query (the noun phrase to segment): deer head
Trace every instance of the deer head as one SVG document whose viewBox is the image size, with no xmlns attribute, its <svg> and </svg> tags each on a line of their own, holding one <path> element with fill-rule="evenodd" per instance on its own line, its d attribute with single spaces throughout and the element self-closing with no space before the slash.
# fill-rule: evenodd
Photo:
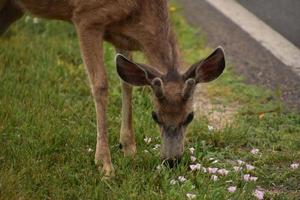
<svg viewBox="0 0 300 200">
<path fill-rule="evenodd" d="M 219 46 L 214 52 L 205 59 L 193 64 L 185 73 L 181 73 L 174 69 L 165 74 L 163 74 L 155 69 L 144 64 L 135 63 L 130 61 L 123 56 L 119 54 L 116 56 L 117 71 L 122 80 L 132 85 L 139 86 L 151 86 L 153 93 L 154 110 L 152 114 L 153 119 L 159 127 L 162 141 L 161 152 L 161 158 L 168 161 L 170 163 L 180 160 L 184 151 L 184 141 L 186 129 L 194 117 L 192 103 L 194 90 L 197 84 L 202 83 L 209 82 L 215 79 L 221 75 L 225 67 L 225 61 L 223 49 Z"/>
</svg>

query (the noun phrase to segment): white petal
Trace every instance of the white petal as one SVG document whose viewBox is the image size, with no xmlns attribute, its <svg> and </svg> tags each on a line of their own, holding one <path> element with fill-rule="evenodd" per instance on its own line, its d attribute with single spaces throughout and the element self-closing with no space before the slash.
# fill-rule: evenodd
<svg viewBox="0 0 300 200">
<path fill-rule="evenodd" d="M 187 193 L 186 195 L 188 199 L 192 199 L 196 198 L 196 195 L 191 193 Z"/>
<path fill-rule="evenodd" d="M 220 162 L 217 160 L 215 160 L 211 163 L 214 164 Z"/>
<path fill-rule="evenodd" d="M 217 177 L 219 176 L 213 175 L 211 176 L 211 180 L 216 181 L 220 178 Z"/>
<path fill-rule="evenodd" d="M 170 179 L 170 184 L 173 185 L 175 185 L 178 181 L 173 179 L 171 181 Z"/>
<path fill-rule="evenodd" d="M 293 163 L 293 165 L 292 163 L 290 167 L 293 169 L 295 169 L 299 168 L 299 163 Z"/>
<path fill-rule="evenodd" d="M 195 148 L 191 147 L 192 148 L 189 148 L 190 153 L 193 154 L 194 154 Z"/>
<path fill-rule="evenodd" d="M 146 144 L 150 144 L 152 140 L 150 137 L 146 137 L 145 136 L 144 141 Z"/>
<path fill-rule="evenodd" d="M 250 180 L 251 181 L 255 181 L 253 182 L 257 181 L 258 177 L 252 177 L 251 175 Z"/>
<path fill-rule="evenodd" d="M 242 167 L 236 166 L 233 167 L 234 171 L 238 172 L 242 170 Z"/>
<path fill-rule="evenodd" d="M 190 156 L 191 161 L 194 162 L 195 162 L 197 158 L 194 156 Z"/>
<path fill-rule="evenodd" d="M 240 165 L 244 165 L 245 163 L 245 162 L 241 160 L 237 160 L 238 164 Z"/>
<path fill-rule="evenodd" d="M 187 179 L 183 176 L 179 176 L 178 179 L 180 182 L 185 182 Z"/>
</svg>

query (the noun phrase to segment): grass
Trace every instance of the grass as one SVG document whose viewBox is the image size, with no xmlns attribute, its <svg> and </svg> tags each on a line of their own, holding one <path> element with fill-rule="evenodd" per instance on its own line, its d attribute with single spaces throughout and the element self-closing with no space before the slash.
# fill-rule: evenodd
<svg viewBox="0 0 300 200">
<path fill-rule="evenodd" d="M 241 77 L 234 74 L 229 66 L 223 76 L 215 82 L 208 85 L 208 95 L 212 101 L 226 105 L 236 101 L 240 106 L 233 124 L 219 131 L 207 131 L 207 119 L 197 119 L 190 125 L 186 146 L 186 152 L 182 162 L 177 168 L 171 169 L 164 167 L 159 170 L 155 169 L 160 163 L 158 150 L 151 149 L 159 142 L 158 131 L 150 116 L 151 111 L 150 90 L 146 88 L 136 88 L 134 92 L 134 121 L 138 151 L 136 159 L 124 158 L 118 147 L 118 136 L 120 127 L 121 95 L 119 81 L 115 70 L 114 59 L 115 52 L 112 46 L 105 44 L 105 60 L 109 76 L 110 92 L 108 113 L 109 135 L 112 158 L 117 176 L 111 180 L 102 181 L 100 173 L 94 164 L 94 152 L 89 152 L 89 148 L 94 149 L 96 140 L 96 127 L 94 106 L 80 54 L 74 29 L 70 24 L 54 21 L 41 21 L 36 25 L 32 19 L 24 18 L 14 25 L 6 35 L 0 39 L 0 199 L 186 199 L 186 192 L 196 194 L 198 199 L 253 199 L 253 190 L 260 185 L 266 192 L 266 199 L 298 199 L 300 195 L 300 171 L 291 169 L 289 164 L 300 161 L 300 114 L 286 112 L 276 93 L 257 87 L 244 84 Z M 206 56 L 212 50 L 205 47 L 205 40 L 201 32 L 189 26 L 182 17 L 179 6 L 172 5 L 172 18 L 186 62 L 190 64 L 195 61 Z M 195 147 L 197 160 L 205 167 L 213 166 L 230 170 L 229 175 L 213 182 L 210 174 L 188 171 L 189 159 L 188 147 Z M 243 171 L 236 174 L 232 168 L 239 158 L 257 167 L 254 171 Z M 243 182 L 241 176 L 246 173 L 259 177 L 256 182 Z M 170 185 L 170 180 L 174 179 L 183 174 L 187 178 L 187 182 Z M 232 194 L 226 188 L 232 185 L 237 185 L 237 191 Z M 251 148 L 258 148 L 261 152 L 255 156 L 250 153 Z M 152 143 L 146 144 L 142 139 L 147 136 L 153 138 Z M 219 161 L 214 164 L 211 158 Z"/>
</svg>

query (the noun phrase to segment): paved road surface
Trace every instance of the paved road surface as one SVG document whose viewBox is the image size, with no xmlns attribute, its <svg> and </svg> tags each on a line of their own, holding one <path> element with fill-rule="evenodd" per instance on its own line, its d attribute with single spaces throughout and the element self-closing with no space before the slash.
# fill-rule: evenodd
<svg viewBox="0 0 300 200">
<path fill-rule="evenodd" d="M 269 25 L 274 29 L 300 48 L 300 0 L 238 0 L 238 2 L 250 11 Z"/>
<path fill-rule="evenodd" d="M 300 77 L 293 72 L 290 67 L 286 66 L 279 60 L 275 57 L 259 43 L 246 33 L 229 19 L 227 18 L 204 0 L 179 0 L 182 4 L 186 17 L 191 24 L 199 27 L 206 35 L 209 46 L 214 47 L 221 45 L 224 47 L 228 61 L 234 64 L 234 69 L 238 74 L 242 74 L 246 79 L 246 82 L 261 85 L 273 90 L 282 90 L 282 98 L 290 108 L 294 108 L 300 111 Z"/>
</svg>

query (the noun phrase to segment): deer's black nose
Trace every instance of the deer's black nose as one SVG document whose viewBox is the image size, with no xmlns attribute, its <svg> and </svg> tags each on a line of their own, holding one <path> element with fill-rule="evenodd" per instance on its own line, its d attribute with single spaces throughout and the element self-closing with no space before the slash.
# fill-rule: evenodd
<svg viewBox="0 0 300 200">
<path fill-rule="evenodd" d="M 173 158 L 171 159 L 166 159 L 164 160 L 164 164 L 169 167 L 172 168 L 176 166 L 181 162 L 181 158 L 174 158 L 176 159 Z"/>
</svg>

